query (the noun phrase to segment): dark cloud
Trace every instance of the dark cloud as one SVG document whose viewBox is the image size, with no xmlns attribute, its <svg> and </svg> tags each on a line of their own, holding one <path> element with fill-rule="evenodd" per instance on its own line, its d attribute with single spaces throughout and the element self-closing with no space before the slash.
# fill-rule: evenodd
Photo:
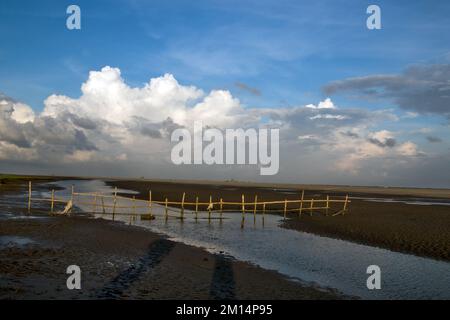
<svg viewBox="0 0 450 320">
<path fill-rule="evenodd" d="M 429 141 L 427 142 L 434 143 L 438 143 L 442 142 L 442 139 L 438 137 L 431 136 L 427 136 L 426 139 Z"/>
<path fill-rule="evenodd" d="M 396 144 L 396 140 L 393 138 L 388 138 L 384 140 L 386 141 L 381 141 L 375 138 L 370 138 L 367 140 L 371 143 L 376 145 L 380 147 L 389 147 L 391 148 L 395 146 Z"/>
<path fill-rule="evenodd" d="M 161 138 L 161 134 L 159 130 L 151 126 L 148 125 L 141 128 L 140 133 L 145 136 L 147 136 L 153 138 Z"/>
<path fill-rule="evenodd" d="M 367 98 L 384 98 L 389 99 L 396 103 L 400 108 L 424 114 L 439 114 L 450 118 L 450 64 L 437 64 L 433 65 L 418 65 L 407 68 L 403 73 L 395 75 L 376 75 L 352 78 L 332 82 L 323 87 L 324 92 L 330 95 L 335 93 L 346 92 L 355 93 L 363 96 Z"/>
<path fill-rule="evenodd" d="M 82 130 L 75 129 L 74 142 L 74 148 L 77 150 L 93 151 L 97 151 L 98 149 L 95 145 L 94 143 L 90 142 Z"/>
<path fill-rule="evenodd" d="M 69 116 L 73 124 L 81 128 L 88 130 L 95 130 L 97 127 L 97 123 L 94 121 L 90 119 L 84 117 L 80 117 L 74 114 L 70 114 Z"/>
<path fill-rule="evenodd" d="M 0 141 L 6 142 L 17 146 L 21 148 L 27 148 L 31 147 L 31 144 L 24 133 L 21 129 L 21 125 L 16 123 L 10 122 L 0 118 Z"/>
<path fill-rule="evenodd" d="M 22 128 L 25 127 L 23 124 L 18 123 L 11 118 L 12 113 L 14 110 L 11 103 L 14 101 L 5 96 L 0 94 L 0 101 L 2 102 L 0 105 L 0 141 L 6 142 L 17 146 L 21 148 L 28 148 L 31 146 L 30 142 L 27 138 Z"/>
<path fill-rule="evenodd" d="M 261 96 L 261 93 L 259 89 L 251 87 L 244 83 L 238 82 L 237 83 L 236 81 L 235 86 L 242 90 L 246 91 L 252 94 L 257 96 Z"/>
</svg>

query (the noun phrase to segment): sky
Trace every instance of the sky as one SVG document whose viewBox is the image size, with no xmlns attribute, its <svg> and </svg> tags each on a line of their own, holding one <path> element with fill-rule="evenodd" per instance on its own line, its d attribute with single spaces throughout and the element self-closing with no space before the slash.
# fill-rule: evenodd
<svg viewBox="0 0 450 320">
<path fill-rule="evenodd" d="M 450 3 L 446 1 L 213 1 L 129 1 L 41 1 L 1 0 L 0 6 L 0 172 L 119 176 L 152 178 L 209 179 L 306 183 L 429 187 L 450 187 L 450 22 Z M 195 119 L 218 129 L 267 127 L 280 129 L 280 171 L 274 176 L 259 176 L 258 165 L 175 165 L 170 158 L 170 134 L 175 128 L 190 127 Z M 66 28 L 67 6 L 77 4 L 81 10 L 81 30 L 70 30 Z M 381 30 L 369 30 L 366 26 L 367 6 L 377 4 L 381 10 Z"/>
</svg>

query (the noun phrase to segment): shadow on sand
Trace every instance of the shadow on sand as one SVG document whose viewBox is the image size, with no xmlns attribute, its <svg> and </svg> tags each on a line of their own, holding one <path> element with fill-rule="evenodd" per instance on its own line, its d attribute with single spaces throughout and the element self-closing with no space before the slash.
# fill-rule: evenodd
<svg viewBox="0 0 450 320">
<path fill-rule="evenodd" d="M 167 254 L 172 250 L 174 243 L 165 239 L 159 239 L 150 245 L 147 254 L 143 256 L 134 264 L 127 269 L 123 271 L 109 283 L 104 286 L 98 294 L 97 297 L 101 299 L 119 299 L 128 288 L 146 272 L 155 267 L 160 263 Z"/>
</svg>

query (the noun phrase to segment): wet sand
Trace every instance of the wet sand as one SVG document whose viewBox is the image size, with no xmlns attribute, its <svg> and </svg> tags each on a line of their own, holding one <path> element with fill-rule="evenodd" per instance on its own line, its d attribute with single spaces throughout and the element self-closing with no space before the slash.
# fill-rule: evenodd
<svg viewBox="0 0 450 320">
<path fill-rule="evenodd" d="M 283 223 L 285 227 L 330 237 L 342 239 L 364 244 L 417 255 L 446 261 L 450 261 L 450 206 L 429 206 L 411 205 L 399 203 L 386 203 L 352 200 L 349 213 L 344 216 L 328 217 L 321 215 L 304 215 L 300 218 L 296 217 Z"/>
<path fill-rule="evenodd" d="M 43 216 L 33 219 L 28 218 L 1 220 L 0 226 L 0 262 L 0 299 L 185 299 L 338 299 L 344 297 L 336 292 L 299 284 L 273 271 L 268 271 L 247 263 L 236 261 L 223 255 L 215 255 L 198 248 L 170 241 L 164 237 L 141 228 L 110 221 L 85 217 L 52 217 Z M 73 264 L 80 266 L 82 273 L 82 290 L 67 290 L 66 285 L 66 267 Z M 24 190 L 26 186 L 12 183 L 0 188 L 0 196 L 6 196 L 10 193 Z M 16 214 L 25 214 L 24 210 L 16 210 Z"/>
<path fill-rule="evenodd" d="M 401 203 L 392 203 L 374 202 L 352 199 L 348 213 L 344 216 L 326 216 L 321 212 L 315 212 L 312 217 L 304 213 L 300 218 L 295 214 L 289 214 L 290 218 L 284 223 L 284 227 L 330 237 L 348 240 L 354 242 L 446 261 L 450 261 L 450 206 L 434 205 L 413 205 Z M 140 192 L 137 198 L 148 199 L 148 190 L 151 189 L 153 199 L 162 201 L 167 197 L 171 199 L 181 199 L 182 193 L 186 191 L 186 201 L 195 201 L 195 196 L 199 196 L 200 201 L 209 201 L 210 194 L 215 199 L 222 197 L 224 201 L 240 201 L 243 193 L 246 199 L 252 199 L 258 194 L 258 200 L 263 201 L 294 199 L 298 200 L 301 188 L 297 189 L 290 185 L 281 185 L 273 186 L 232 183 L 209 184 L 197 182 L 182 183 L 184 182 L 115 180 L 107 182 L 111 185 Z M 299 186 L 306 190 L 305 198 L 318 198 L 324 194 L 343 197 L 349 192 L 350 196 L 379 197 L 383 196 L 402 200 L 408 197 L 423 197 L 431 200 L 439 198 L 446 199 L 450 198 L 450 190 L 394 188 L 323 186 L 323 189 L 314 189 L 318 186 Z M 334 207 L 330 212 L 337 212 L 341 207 Z"/>
</svg>

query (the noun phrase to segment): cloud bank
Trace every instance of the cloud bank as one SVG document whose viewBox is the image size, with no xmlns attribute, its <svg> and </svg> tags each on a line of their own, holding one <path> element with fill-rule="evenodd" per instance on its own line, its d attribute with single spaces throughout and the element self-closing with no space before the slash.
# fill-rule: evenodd
<svg viewBox="0 0 450 320">
<path fill-rule="evenodd" d="M 433 65 L 417 65 L 407 68 L 403 73 L 394 75 L 373 75 L 346 79 L 336 81 L 324 86 L 324 92 L 330 95 L 335 93 L 344 92 L 354 93 L 367 98 L 376 99 L 390 99 L 401 108 L 414 112 L 425 114 L 434 114 L 443 115 L 450 119 L 450 64 L 437 64 Z"/>
<path fill-rule="evenodd" d="M 398 137 L 396 133 L 380 128 L 385 122 L 394 122 L 399 120 L 389 109 L 372 111 L 361 108 L 341 108 L 328 98 L 314 104 L 292 107 L 260 108 L 245 106 L 228 90 L 214 90 L 206 92 L 194 86 L 180 84 L 171 73 L 151 79 L 141 87 L 130 87 L 124 80 L 119 69 L 107 66 L 98 71 L 91 71 L 87 80 L 82 84 L 80 97 L 74 98 L 63 95 L 51 95 L 45 100 L 42 112 L 36 113 L 27 105 L 4 95 L 0 95 L 0 162 L 2 171 L 10 171 L 34 173 L 121 176 L 144 176 L 148 178 L 175 178 L 261 180 L 258 166 L 176 166 L 170 160 L 170 135 L 173 130 L 180 127 L 191 129 L 194 121 L 201 120 L 205 126 L 221 129 L 271 127 L 280 128 L 280 173 L 270 180 L 304 183 L 399 184 L 416 184 L 420 182 L 411 175 L 420 166 L 425 166 L 432 161 L 416 143 Z M 332 84 L 326 88 L 329 93 L 356 87 L 365 91 L 371 81 L 354 79 Z M 404 75 L 395 81 L 404 91 L 411 90 Z M 393 96 L 394 81 L 384 86 L 386 93 Z M 400 177 L 396 172 L 400 163 L 407 169 Z M 430 74 L 422 70 L 410 71 L 405 74 Z M 442 106 L 434 106 L 434 112 L 446 113 Z M 438 80 L 440 93 L 447 89 Z M 421 112 L 417 106 L 409 108 Z M 438 75 L 433 76 L 437 79 L 443 79 Z"/>
</svg>

